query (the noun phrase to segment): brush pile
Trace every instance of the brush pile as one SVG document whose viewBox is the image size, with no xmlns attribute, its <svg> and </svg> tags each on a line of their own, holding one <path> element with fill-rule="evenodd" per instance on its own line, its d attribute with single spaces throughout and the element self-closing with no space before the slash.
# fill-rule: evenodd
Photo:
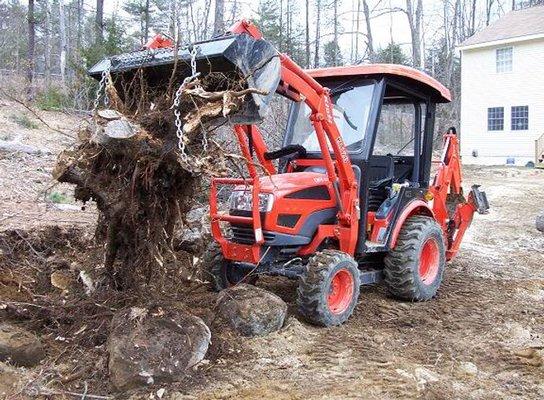
<svg viewBox="0 0 544 400">
<path fill-rule="evenodd" d="M 246 86 L 242 78 L 234 79 L 223 74 L 210 74 L 200 80 L 198 75 L 185 80 L 179 89 L 147 87 L 143 75 L 136 73 L 131 81 L 115 82 L 108 76 L 105 89 L 110 108 L 97 111 L 89 125 L 79 131 L 79 145 L 73 150 L 65 150 L 59 156 L 53 176 L 59 181 L 75 184 L 75 197 L 83 202 L 96 201 L 99 212 L 96 239 L 105 245 L 104 267 L 113 285 L 118 288 L 134 287 L 140 282 L 149 282 L 155 272 L 176 262 L 176 256 L 172 246 L 174 233 L 184 214 L 190 209 L 204 177 L 225 175 L 228 170 L 227 166 L 233 155 L 228 154 L 214 136 L 218 126 L 213 124 L 217 117 L 227 119 L 240 108 L 246 95 L 259 92 Z M 219 87 L 225 90 L 212 91 Z"/>
</svg>

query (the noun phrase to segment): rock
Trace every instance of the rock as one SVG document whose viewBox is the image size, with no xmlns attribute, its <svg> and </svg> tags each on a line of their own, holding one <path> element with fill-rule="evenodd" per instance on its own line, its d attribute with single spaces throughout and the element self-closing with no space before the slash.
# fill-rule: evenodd
<svg viewBox="0 0 544 400">
<path fill-rule="evenodd" d="M 109 109 L 102 109 L 97 111 L 97 115 L 102 118 L 108 121 L 119 119 L 123 116 L 121 114 L 115 110 Z"/>
<path fill-rule="evenodd" d="M 428 369 L 421 367 L 417 367 L 414 372 L 414 375 L 419 384 L 425 385 L 427 383 L 431 383 L 439 381 L 439 375 Z"/>
<path fill-rule="evenodd" d="M 544 233 L 544 211 L 543 211 L 538 215 L 537 216 L 535 222 L 536 229 L 539 231 Z"/>
<path fill-rule="evenodd" d="M 117 120 L 112 120 L 107 123 L 104 130 L 104 134 L 110 138 L 115 139 L 125 139 L 133 137 L 135 134 L 135 130 L 133 126 L 125 119 L 115 119 Z"/>
<path fill-rule="evenodd" d="M 62 203 L 54 203 L 53 206 L 56 209 L 62 211 L 82 211 L 82 207 L 78 205 L 74 204 Z"/>
<path fill-rule="evenodd" d="M 145 385 L 163 382 L 174 382 L 183 378 L 187 369 L 199 363 L 204 357 L 207 351 L 211 337 L 210 330 L 201 319 L 181 310 L 171 306 L 155 306 L 147 308 L 134 307 L 118 311 L 113 317 L 111 331 L 107 345 L 109 356 L 108 368 L 111 382 L 116 390 L 127 390 Z"/>
<path fill-rule="evenodd" d="M 527 364 L 535 367 L 539 367 L 544 365 L 544 355 L 540 352 L 538 348 L 529 347 L 527 348 L 521 349 L 514 351 L 515 355 L 520 358 L 521 361 Z"/>
<path fill-rule="evenodd" d="M 20 327 L 3 321 L 0 325 L 0 361 L 7 361 L 17 366 L 31 367 L 38 364 L 45 356 L 45 351 L 40 339 L 30 332 Z"/>
<path fill-rule="evenodd" d="M 76 280 L 71 271 L 67 270 L 57 270 L 50 275 L 50 279 L 51 285 L 55 287 L 64 291 L 69 289 L 75 284 Z"/>
<path fill-rule="evenodd" d="M 21 390 L 25 383 L 25 378 L 24 374 L 21 369 L 16 368 L 12 366 L 2 362 L 0 362 L 0 398 L 5 399 L 13 399 L 20 398 Z"/>
<path fill-rule="evenodd" d="M 465 374 L 474 376 L 478 373 L 478 369 L 477 367 L 474 363 L 470 362 L 461 362 L 459 366 L 459 370 L 463 373 Z"/>
<path fill-rule="evenodd" d="M 244 284 L 240 284 L 230 288 L 226 289 L 220 292 L 217 302 L 216 307 L 218 317 L 236 331 L 245 336 L 261 336 L 278 330 L 282 327 L 287 314 L 287 306 L 285 302 L 276 295 L 265 290 L 251 285 Z"/>
<path fill-rule="evenodd" d="M 202 252 L 211 241 L 212 243 L 209 220 L 209 206 L 192 208 L 185 216 L 184 222 L 187 224 L 176 234 L 176 250 L 183 250 L 195 254 Z"/>
</svg>

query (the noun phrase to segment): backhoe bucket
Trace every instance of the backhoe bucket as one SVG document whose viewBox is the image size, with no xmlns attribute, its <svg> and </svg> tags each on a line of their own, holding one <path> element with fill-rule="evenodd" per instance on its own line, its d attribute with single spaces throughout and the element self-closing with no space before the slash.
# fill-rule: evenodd
<svg viewBox="0 0 544 400">
<path fill-rule="evenodd" d="M 149 89 L 166 91 L 171 81 L 172 74 L 175 68 L 174 81 L 177 89 L 185 77 L 192 75 L 190 49 L 196 47 L 196 69 L 204 79 L 208 73 L 224 73 L 227 77 L 243 78 L 246 88 L 251 88 L 266 92 L 266 95 L 256 94 L 247 95 L 240 110 L 229 117 L 230 121 L 237 124 L 254 124 L 263 120 L 267 107 L 279 84 L 281 68 L 279 54 L 270 43 L 262 39 L 256 39 L 246 33 L 241 34 L 230 34 L 210 40 L 178 48 L 177 56 L 174 48 L 164 48 L 153 50 L 144 50 L 120 55 L 105 59 L 98 63 L 89 70 L 89 75 L 98 80 L 100 79 L 103 71 L 109 69 L 113 81 L 121 97 L 127 83 L 132 82 L 137 71 L 142 71 L 142 75 Z M 207 91 L 227 90 L 227 87 L 208 87 Z"/>
</svg>

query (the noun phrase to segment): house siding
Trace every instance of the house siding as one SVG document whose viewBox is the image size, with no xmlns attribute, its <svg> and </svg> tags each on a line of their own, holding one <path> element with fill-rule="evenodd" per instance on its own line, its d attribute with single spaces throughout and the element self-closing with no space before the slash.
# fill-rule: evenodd
<svg viewBox="0 0 544 400">
<path fill-rule="evenodd" d="M 534 141 L 544 133 L 544 39 L 467 50 L 462 50 L 461 93 L 461 153 L 465 164 L 505 164 L 507 158 L 514 157 L 516 164 L 524 165 L 529 161 L 534 161 Z M 529 106 L 529 130 L 511 130 L 511 106 Z M 512 72 L 496 73 L 496 48 L 513 46 L 513 65 Z M 487 122 L 487 110 L 492 107 L 504 107 L 504 131 L 488 131 Z M 477 151 L 477 158 L 472 155 L 473 151 Z"/>
</svg>

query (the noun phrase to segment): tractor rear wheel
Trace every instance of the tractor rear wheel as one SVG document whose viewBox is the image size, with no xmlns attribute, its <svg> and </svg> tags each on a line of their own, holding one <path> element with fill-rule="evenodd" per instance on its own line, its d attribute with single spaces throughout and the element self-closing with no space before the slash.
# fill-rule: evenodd
<svg viewBox="0 0 544 400">
<path fill-rule="evenodd" d="M 353 312 L 359 298 L 360 279 L 357 261 L 344 252 L 332 250 L 326 250 L 317 253 L 308 261 L 305 272 L 301 275 L 297 292 L 297 303 L 301 314 L 311 322 L 317 325 L 326 326 L 340 325 L 348 319 Z"/>
<path fill-rule="evenodd" d="M 400 231 L 395 248 L 391 250 L 384 260 L 385 266 L 384 271 L 385 279 L 389 292 L 394 296 L 401 299 L 413 301 L 425 301 L 434 297 L 441 283 L 445 266 L 445 249 L 444 240 L 441 228 L 433 218 L 424 216 L 413 216 L 406 220 Z"/>
<path fill-rule="evenodd" d="M 215 242 L 204 252 L 202 259 L 202 263 L 204 267 L 205 278 L 210 281 L 211 288 L 215 291 L 219 291 L 233 286 L 239 283 L 255 284 L 257 280 L 257 275 L 248 274 L 247 269 L 239 267 L 228 260 L 224 259 L 221 249 Z"/>
</svg>

